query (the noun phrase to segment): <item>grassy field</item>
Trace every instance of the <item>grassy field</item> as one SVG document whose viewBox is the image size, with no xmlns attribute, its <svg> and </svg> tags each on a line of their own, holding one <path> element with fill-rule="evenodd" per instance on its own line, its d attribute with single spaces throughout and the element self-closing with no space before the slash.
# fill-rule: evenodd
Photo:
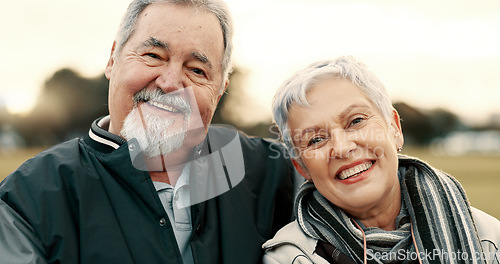
<svg viewBox="0 0 500 264">
<path fill-rule="evenodd" d="M 406 148 L 404 154 L 418 157 L 428 162 L 433 166 L 442 170 L 450 174 L 459 180 L 465 189 L 472 205 L 473 206 L 486 212 L 500 219 L 500 205 L 498 204 L 500 193 L 500 156 L 469 155 L 453 157 L 447 156 L 437 156 L 424 149 Z M 27 159 L 35 155 L 42 149 L 27 149 L 8 154 L 0 152 L 0 181 Z"/>
<path fill-rule="evenodd" d="M 417 157 L 427 162 L 431 165 L 455 177 L 463 186 L 469 198 L 471 205 L 492 215 L 500 220 L 500 204 L 498 204 L 500 193 L 500 155 L 489 156 L 478 154 L 472 154 L 461 156 L 439 156 L 433 155 L 430 151 L 423 149 L 414 149 L 410 148 L 402 152 L 405 154 Z"/>
</svg>

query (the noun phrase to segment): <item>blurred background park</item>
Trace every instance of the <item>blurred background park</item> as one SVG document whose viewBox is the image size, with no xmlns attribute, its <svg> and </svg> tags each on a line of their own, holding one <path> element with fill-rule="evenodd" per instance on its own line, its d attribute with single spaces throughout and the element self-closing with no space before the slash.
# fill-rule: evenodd
<svg viewBox="0 0 500 264">
<path fill-rule="evenodd" d="M 463 0 L 421 1 L 367 0 L 258 0 L 252 1 L 228 0 L 235 22 L 235 67 L 228 93 L 224 96 L 213 122 L 231 124 L 251 135 L 278 138 L 271 121 L 270 104 L 274 92 L 289 75 L 314 61 L 344 55 L 352 55 L 364 62 L 385 84 L 402 118 L 405 141 L 404 153 L 419 157 L 459 179 L 466 190 L 472 205 L 500 218 L 500 207 L 496 202 L 500 193 L 500 81 L 500 3 L 492 0 L 467 1 Z M 45 148 L 68 139 L 85 135 L 93 119 L 107 114 L 107 80 L 103 74 L 117 27 L 129 1 L 117 0 L 90 0 L 86 1 L 58 0 L 40 1 L 29 0 L 4 2 L 0 24 L 2 34 L 0 44 L 0 71 L 2 82 L 0 86 L 0 181 L 23 162 Z"/>
</svg>

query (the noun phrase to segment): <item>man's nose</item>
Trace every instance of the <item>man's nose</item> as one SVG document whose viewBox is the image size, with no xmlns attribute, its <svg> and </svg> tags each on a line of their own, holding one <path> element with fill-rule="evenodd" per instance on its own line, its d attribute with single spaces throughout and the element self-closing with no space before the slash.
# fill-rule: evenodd
<svg viewBox="0 0 500 264">
<path fill-rule="evenodd" d="M 331 133 L 331 137 L 330 143 L 331 141 L 330 157 L 335 158 L 344 159 L 349 157 L 352 152 L 356 149 L 357 145 L 353 138 L 347 132 L 342 129 L 336 129 Z"/>
<path fill-rule="evenodd" d="M 187 81 L 185 75 L 184 77 L 182 66 L 172 63 L 160 69 L 159 70 L 158 76 L 155 81 L 156 86 L 161 89 L 166 93 L 173 92 L 183 88 L 187 87 Z"/>
</svg>

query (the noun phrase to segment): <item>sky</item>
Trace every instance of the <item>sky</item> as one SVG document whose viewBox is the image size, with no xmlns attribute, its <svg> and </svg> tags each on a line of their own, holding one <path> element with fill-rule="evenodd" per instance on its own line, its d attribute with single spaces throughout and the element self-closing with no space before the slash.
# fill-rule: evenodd
<svg viewBox="0 0 500 264">
<path fill-rule="evenodd" d="M 290 75 L 315 61 L 346 55 L 351 55 L 366 64 L 384 83 L 393 101 L 404 101 L 412 105 L 428 109 L 439 107 L 455 112 L 471 124 L 485 122 L 491 114 L 500 112 L 500 48 L 500 1 L 494 0 L 324 0 L 227 0 L 235 23 L 234 50 L 234 65 L 246 74 L 244 81 L 245 99 L 236 110 L 246 123 L 269 119 L 271 115 L 270 106 L 275 91 Z M 96 77 L 102 73 L 107 62 L 116 31 L 129 1 L 119 0 L 55 0 L 39 1 L 35 0 L 13 1 L 2 0 L 0 23 L 1 30 L 0 43 L 0 105 L 6 105 L 11 113 L 27 112 L 33 105 L 45 80 L 62 67 L 71 67 L 87 77 Z"/>
</svg>

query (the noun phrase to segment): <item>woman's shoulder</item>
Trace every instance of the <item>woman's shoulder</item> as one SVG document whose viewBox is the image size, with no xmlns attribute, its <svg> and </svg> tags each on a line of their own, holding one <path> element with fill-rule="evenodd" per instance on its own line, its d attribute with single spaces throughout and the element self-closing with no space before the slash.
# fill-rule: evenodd
<svg viewBox="0 0 500 264">
<path fill-rule="evenodd" d="M 500 241 L 500 221 L 494 217 L 476 208 L 472 207 L 471 206 L 471 210 L 474 221 L 478 230 L 479 235 L 481 239 L 486 238 L 496 240 L 496 242 Z"/>
<path fill-rule="evenodd" d="M 479 239 L 480 238 L 484 253 L 492 253 L 487 255 L 491 257 L 496 258 L 496 254 L 500 246 L 500 221 L 494 217 L 476 208 L 472 207 L 471 208 L 472 215 L 478 232 Z M 497 258 L 496 261 L 500 261 Z M 497 262 L 491 262 L 494 263 L 499 263 Z"/>
<path fill-rule="evenodd" d="M 265 251 L 265 254 L 262 262 L 266 264 L 277 263 L 292 263 L 296 264 L 303 263 L 323 263 L 327 264 L 328 262 L 315 253 L 317 243 L 317 239 L 311 237 L 304 233 L 300 227 L 297 221 L 294 221 L 280 229 L 273 238 L 264 243 L 262 247 Z"/>
<path fill-rule="evenodd" d="M 282 228 L 278 231 L 274 237 L 266 242 L 262 247 L 266 250 L 271 250 L 280 246 L 288 244 L 295 244 L 305 251 L 309 252 L 313 252 L 316 246 L 317 240 L 305 234 L 300 227 L 297 221 L 293 221 Z"/>
</svg>

